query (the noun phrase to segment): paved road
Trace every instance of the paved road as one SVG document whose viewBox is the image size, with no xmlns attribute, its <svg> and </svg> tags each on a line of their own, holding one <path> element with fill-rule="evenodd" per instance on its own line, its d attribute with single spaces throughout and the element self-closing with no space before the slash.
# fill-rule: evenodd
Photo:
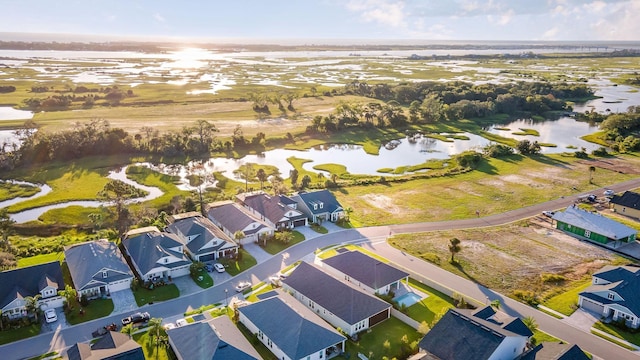
<svg viewBox="0 0 640 360">
<path fill-rule="evenodd" d="M 453 274 L 449 273 L 426 262 L 403 254 L 383 243 L 390 233 L 403 233 L 500 225 L 538 214 L 543 210 L 563 208 L 573 203 L 580 194 L 573 194 L 564 198 L 492 216 L 461 220 L 374 227 L 345 230 L 313 238 L 296 245 L 277 255 L 259 264 L 230 280 L 217 284 L 213 287 L 193 294 L 164 302 L 141 307 L 140 311 L 148 311 L 152 317 L 168 318 L 201 306 L 213 303 L 222 303 L 236 295 L 234 285 L 240 281 L 247 280 L 257 283 L 316 250 L 327 246 L 350 242 L 366 242 L 375 251 L 404 267 L 423 277 L 433 278 L 459 293 L 477 299 L 500 299 L 505 310 L 515 316 L 535 316 L 540 329 L 567 341 L 579 344 L 582 348 L 604 359 L 639 359 L 635 354 L 593 335 L 584 333 L 554 318 Z M 89 340 L 93 330 L 112 322 L 119 322 L 126 314 L 114 314 L 108 317 L 81 324 L 1 346 L 0 351 L 2 358 L 21 359 L 36 356 L 50 351 L 63 349 L 76 343 Z M 640 187 L 640 178 L 607 187 L 617 192 Z M 602 190 L 593 192 L 601 194 Z"/>
</svg>

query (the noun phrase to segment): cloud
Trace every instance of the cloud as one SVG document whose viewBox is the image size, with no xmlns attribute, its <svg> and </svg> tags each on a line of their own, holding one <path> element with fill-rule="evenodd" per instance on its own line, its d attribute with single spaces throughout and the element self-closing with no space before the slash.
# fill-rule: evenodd
<svg viewBox="0 0 640 360">
<path fill-rule="evenodd" d="M 404 9 L 405 5 L 403 1 L 379 0 L 354 0 L 347 2 L 347 7 L 350 11 L 359 13 L 361 18 L 366 22 L 374 22 L 397 28 L 405 27 L 406 25 Z"/>
<path fill-rule="evenodd" d="M 165 18 L 160 14 L 158 13 L 154 13 L 153 16 L 154 19 L 159 22 L 165 22 Z"/>
</svg>

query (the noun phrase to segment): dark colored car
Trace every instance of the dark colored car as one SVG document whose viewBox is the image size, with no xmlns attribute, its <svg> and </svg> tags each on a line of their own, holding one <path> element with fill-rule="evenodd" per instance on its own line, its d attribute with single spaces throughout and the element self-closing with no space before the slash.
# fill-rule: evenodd
<svg viewBox="0 0 640 360">
<path fill-rule="evenodd" d="M 113 323 L 108 325 L 107 325 L 98 329 L 92 333 L 93 338 L 104 335 L 109 331 L 116 331 L 119 329 L 118 328 L 117 324 Z"/>
<path fill-rule="evenodd" d="M 133 324 L 144 323 L 150 320 L 150 316 L 148 312 L 141 313 L 139 312 L 133 314 L 128 317 L 122 319 L 122 324 L 124 325 Z"/>
</svg>

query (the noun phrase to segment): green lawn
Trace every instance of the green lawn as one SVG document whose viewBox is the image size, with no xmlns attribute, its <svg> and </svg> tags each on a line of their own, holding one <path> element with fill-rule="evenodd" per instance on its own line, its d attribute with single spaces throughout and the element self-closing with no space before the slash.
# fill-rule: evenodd
<svg viewBox="0 0 640 360">
<path fill-rule="evenodd" d="M 577 308 L 578 294 L 591 285 L 591 279 L 587 279 L 587 280 L 575 282 L 573 287 L 564 292 L 545 301 L 542 305 L 568 316 L 572 314 Z"/>
<path fill-rule="evenodd" d="M 277 254 L 286 249 L 292 246 L 305 240 L 304 235 L 297 231 L 292 231 L 291 233 L 293 237 L 292 240 L 287 243 L 286 244 L 280 241 L 273 239 L 267 242 L 266 247 L 265 245 L 264 250 L 273 255 Z"/>
<path fill-rule="evenodd" d="M 138 333 L 133 335 L 133 339 L 139 344 L 141 345 L 145 358 L 146 359 L 168 360 L 175 359 L 175 356 L 169 346 L 162 346 L 156 347 L 154 343 L 154 339 L 149 335 L 148 330 L 144 332 Z M 161 336 L 166 336 L 166 332 L 162 331 Z"/>
<path fill-rule="evenodd" d="M 599 321 L 594 324 L 593 328 L 597 329 L 612 335 L 616 337 L 627 341 L 635 345 L 640 346 L 640 332 L 636 333 L 629 332 L 616 327 L 610 324 L 606 324 Z"/>
<path fill-rule="evenodd" d="M 211 287 L 214 283 L 213 280 L 209 274 L 205 271 L 201 271 L 196 278 L 191 277 L 193 281 L 199 286 L 204 289 Z M 203 276 L 201 280 L 197 280 L 199 276 Z"/>
<path fill-rule="evenodd" d="M 66 319 L 68 323 L 73 325 L 105 317 L 111 314 L 114 309 L 114 305 L 112 299 L 94 299 L 96 300 L 91 300 L 87 306 L 81 306 L 76 302 L 73 306 L 73 310 L 66 314 Z M 79 314 L 82 308 L 83 313 Z"/>
<path fill-rule="evenodd" d="M 141 287 L 133 291 L 133 292 L 137 305 L 140 306 L 144 305 L 150 302 L 155 302 L 168 300 L 173 299 L 179 297 L 179 290 L 175 284 L 170 284 L 162 286 L 156 287 L 152 290 Z"/>
<path fill-rule="evenodd" d="M 410 285 L 420 291 L 429 295 L 428 297 L 413 305 L 407 309 L 407 315 L 419 322 L 425 322 L 431 326 L 435 317 L 450 308 L 455 308 L 454 303 L 452 298 L 411 278 L 409 280 Z"/>
<path fill-rule="evenodd" d="M 17 268 L 32 266 L 51 262 L 56 261 L 60 261 L 64 259 L 64 252 L 52 252 L 54 253 L 44 254 L 23 258 L 17 259 Z"/>
<path fill-rule="evenodd" d="M 28 197 L 34 195 L 40 191 L 40 188 L 29 185 L 16 184 L 9 182 L 0 182 L 0 201 L 4 201 L 18 197 Z"/>
<path fill-rule="evenodd" d="M 257 263 L 256 259 L 251 256 L 245 249 L 239 249 L 242 254 L 240 261 L 221 259 L 218 262 L 222 263 L 225 267 L 227 272 L 231 275 L 234 276 L 256 265 Z"/>
<path fill-rule="evenodd" d="M 15 329 L 5 329 L 4 331 L 0 331 L 0 345 L 5 344 L 19 340 L 24 339 L 38 335 L 40 333 L 41 325 L 39 324 L 34 324 L 28 326 Z"/>
<path fill-rule="evenodd" d="M 347 341 L 346 352 L 350 355 L 349 359 L 357 359 L 357 354 L 362 353 L 370 359 L 381 359 L 386 356 L 389 359 L 396 358 L 401 359 L 405 358 L 410 354 L 417 351 L 417 342 L 421 339 L 422 335 L 412 328 L 396 318 L 392 317 L 375 326 L 369 331 L 361 333 L 358 341 L 354 342 L 350 340 Z M 384 346 L 386 341 L 389 346 Z"/>
<path fill-rule="evenodd" d="M 535 330 L 534 333 L 533 337 L 536 341 L 537 345 L 538 344 L 542 342 L 558 342 L 562 340 L 556 338 L 555 337 L 544 332 L 539 330 Z"/>
</svg>

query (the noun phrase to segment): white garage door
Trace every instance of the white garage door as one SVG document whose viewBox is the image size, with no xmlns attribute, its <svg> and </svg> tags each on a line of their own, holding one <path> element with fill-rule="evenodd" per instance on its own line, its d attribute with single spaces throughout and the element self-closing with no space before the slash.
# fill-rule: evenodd
<svg viewBox="0 0 640 360">
<path fill-rule="evenodd" d="M 600 315 L 603 314 L 604 310 L 604 306 L 600 304 L 594 302 L 588 299 L 584 298 L 582 298 L 582 308 L 588 311 L 593 312 Z"/>
<path fill-rule="evenodd" d="M 127 279 L 126 279 L 110 283 L 109 286 L 109 291 L 111 292 L 115 292 L 123 290 L 130 289 L 130 285 L 132 280 L 131 278 Z"/>
</svg>

